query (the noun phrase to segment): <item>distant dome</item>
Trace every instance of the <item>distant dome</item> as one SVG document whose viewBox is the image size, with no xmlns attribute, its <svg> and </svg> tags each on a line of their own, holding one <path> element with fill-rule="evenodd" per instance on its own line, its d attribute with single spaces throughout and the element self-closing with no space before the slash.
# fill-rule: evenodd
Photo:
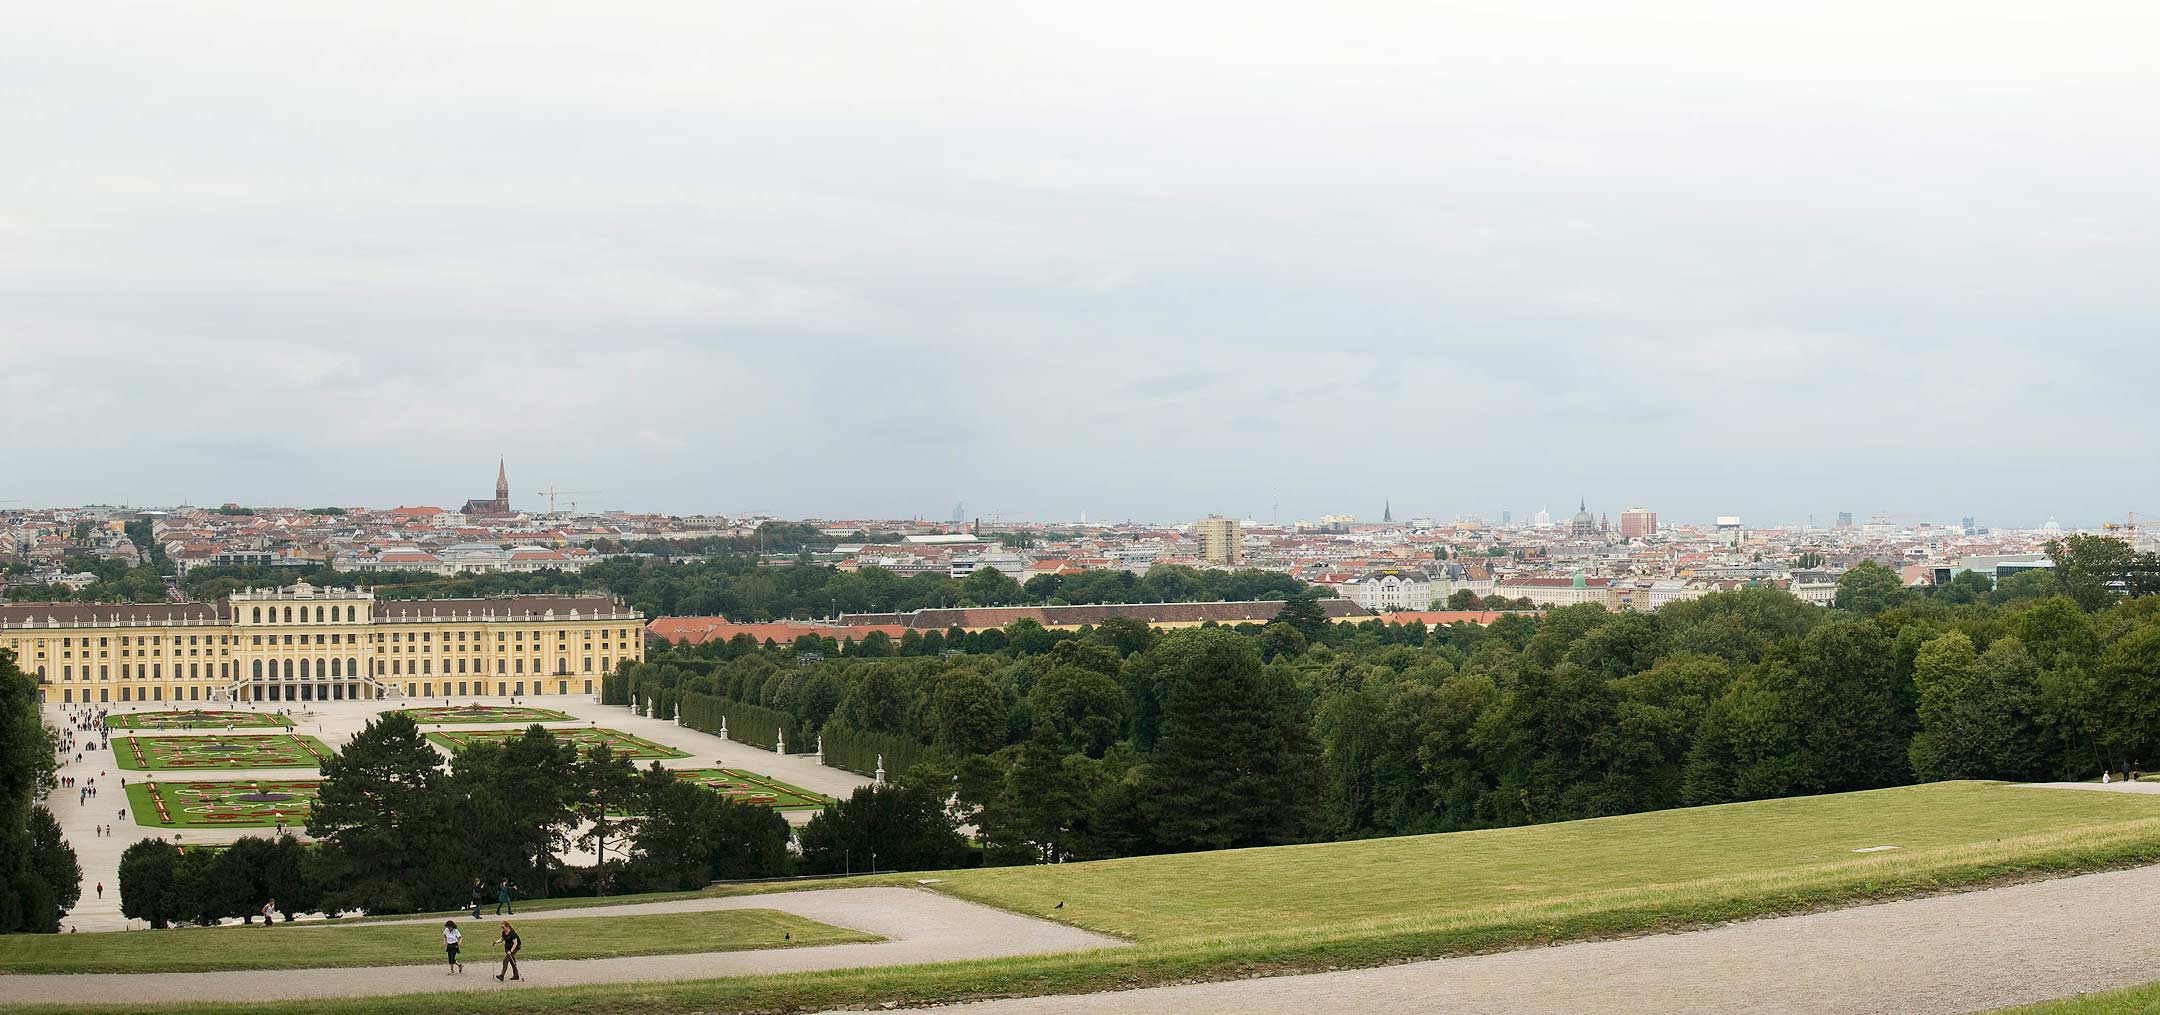
<svg viewBox="0 0 2160 1015">
<path fill-rule="evenodd" d="M 1570 534 L 1576 536 L 1587 536 L 1596 534 L 1600 528 L 1597 518 L 1587 511 L 1586 501 L 1580 504 L 1578 512 L 1572 517 L 1569 527 Z"/>
</svg>

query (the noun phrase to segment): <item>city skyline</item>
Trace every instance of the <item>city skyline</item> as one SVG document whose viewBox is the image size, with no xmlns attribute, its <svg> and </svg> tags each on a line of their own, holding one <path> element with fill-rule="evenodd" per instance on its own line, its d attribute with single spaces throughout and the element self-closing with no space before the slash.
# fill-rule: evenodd
<svg viewBox="0 0 2160 1015">
<path fill-rule="evenodd" d="M 1382 522 L 1394 505 L 1393 498 L 1383 498 L 1381 512 L 1370 514 L 1349 509 L 1321 510 L 1296 516 L 1271 513 L 1209 511 L 1187 516 L 1117 518 L 1090 515 L 1084 510 L 1074 515 L 1028 515 L 1004 511 L 964 513 L 956 523 L 1063 524 L 1192 524 L 1218 514 L 1264 525 L 1310 523 L 1320 519 L 1347 516 L 1362 524 Z M 1795 517 L 1787 515 L 1737 516 L 1752 527 L 1834 527 L 1841 513 L 1850 515 L 1855 525 L 1880 521 L 1894 525 L 1944 525 L 1977 523 L 1980 529 L 2039 530 L 2049 521 L 2068 531 L 2124 521 L 2124 515 L 2088 520 L 2052 516 L 2029 522 L 1991 519 L 1970 515 L 1939 516 L 1832 510 Z M 432 497 L 335 501 L 274 499 L 152 502 L 94 501 L 71 504 L 38 503 L 22 496 L 0 500 L 0 514 L 9 511 L 108 507 L 144 510 L 217 507 L 228 504 L 253 508 L 365 507 L 374 510 L 455 504 L 456 498 Z M 925 524 L 955 525 L 955 519 L 927 511 L 900 513 L 778 513 L 759 510 L 719 509 L 665 510 L 634 505 L 593 505 L 589 500 L 582 513 L 620 513 L 842 520 L 916 521 Z M 1553 525 L 1565 524 L 1569 511 L 1552 512 L 1550 502 L 1539 502 L 1536 508 L 1435 511 L 1408 509 L 1393 512 L 1393 523 L 1406 526 L 1415 521 L 1444 524 L 1473 519 L 1489 526 L 1535 527 L 1534 518 L 1540 511 L 1549 514 Z M 1712 526 L 1729 511 L 1696 518 L 1664 511 L 1652 503 L 1631 501 L 1621 508 L 1591 508 L 1588 495 L 1578 495 L 1577 505 L 1606 520 L 1619 533 L 1623 513 L 1637 509 L 1649 511 L 1652 526 Z M 544 506 L 550 489 L 522 492 L 507 480 L 507 459 L 498 460 L 496 494 L 514 513 L 533 515 L 554 513 Z M 555 507 L 566 511 L 577 508 L 571 493 L 586 495 L 597 491 L 568 491 Z M 474 504 L 491 505 L 495 500 L 468 498 L 465 510 L 469 513 Z"/>
</svg>

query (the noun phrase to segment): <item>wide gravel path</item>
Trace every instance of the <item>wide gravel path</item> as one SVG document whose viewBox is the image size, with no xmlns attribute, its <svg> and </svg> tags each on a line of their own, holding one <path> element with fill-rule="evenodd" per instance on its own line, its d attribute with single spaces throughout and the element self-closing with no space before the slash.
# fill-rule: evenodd
<svg viewBox="0 0 2160 1015">
<path fill-rule="evenodd" d="M 486 946 L 494 918 L 467 925 L 467 973 L 449 976 L 437 950 L 435 963 L 409 966 L 146 974 L 45 974 L 0 976 L 0 988 L 11 998 L 59 1003 L 128 1003 L 258 1001 L 672 980 L 909 964 L 1056 952 L 1125 945 L 1123 941 L 922 891 L 899 888 L 851 888 L 539 912 L 515 917 L 525 941 L 522 982 L 500 983 L 491 978 L 500 957 Z M 779 949 L 556 961 L 547 960 L 545 920 L 732 909 L 779 910 L 824 923 L 879 935 L 886 941 Z M 320 935 L 327 950 L 335 947 L 337 925 L 280 925 L 271 932 Z"/>
<path fill-rule="evenodd" d="M 1070 996 L 983 1002 L 940 1008 L 958 1015 L 1161 1015 L 1168 1012 L 1309 1015 L 1320 1012 L 1630 1013 L 1953 1013 L 1977 1011 L 2160 980 L 2160 951 L 2152 943 L 2151 927 L 2160 898 L 2160 868 L 2139 869 L 1739 924 L 1694 932 L 1558 946 L 1362 970 Z"/>
</svg>

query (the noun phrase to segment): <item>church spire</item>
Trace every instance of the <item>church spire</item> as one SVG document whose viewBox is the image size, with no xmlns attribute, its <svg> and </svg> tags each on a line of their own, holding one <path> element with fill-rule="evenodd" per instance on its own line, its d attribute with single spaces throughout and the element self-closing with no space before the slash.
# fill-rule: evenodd
<svg viewBox="0 0 2160 1015">
<path fill-rule="evenodd" d="M 1382 521 L 1386 523 L 1393 523 L 1391 504 L 1391 499 L 1384 502 L 1384 508 Z"/>
<path fill-rule="evenodd" d="M 495 487 L 496 499 L 507 505 L 509 494 L 509 486 L 506 471 L 506 459 L 499 459 L 498 476 Z"/>
</svg>

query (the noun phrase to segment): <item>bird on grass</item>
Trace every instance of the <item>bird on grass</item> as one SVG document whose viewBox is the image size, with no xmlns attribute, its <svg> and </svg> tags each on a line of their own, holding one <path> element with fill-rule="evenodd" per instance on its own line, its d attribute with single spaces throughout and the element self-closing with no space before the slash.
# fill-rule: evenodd
<svg viewBox="0 0 2160 1015">
<path fill-rule="evenodd" d="M 1062 899 L 1052 908 L 1056 909 L 1060 909 L 1064 908 L 1065 903 Z"/>
<path fill-rule="evenodd" d="M 784 932 L 784 940 L 791 940 L 792 938 L 791 932 Z"/>
</svg>

